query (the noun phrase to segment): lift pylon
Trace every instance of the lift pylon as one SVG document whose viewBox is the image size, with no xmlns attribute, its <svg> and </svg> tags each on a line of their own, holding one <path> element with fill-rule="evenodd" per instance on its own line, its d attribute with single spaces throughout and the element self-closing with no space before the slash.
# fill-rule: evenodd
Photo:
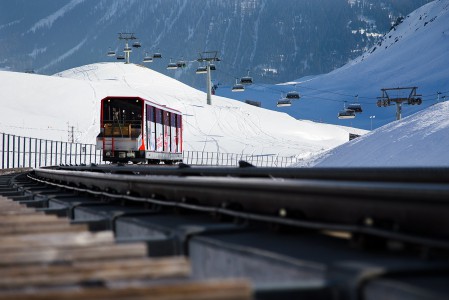
<svg viewBox="0 0 449 300">
<path fill-rule="evenodd" d="M 422 95 L 418 95 L 416 91 L 418 87 L 400 87 L 396 88 L 385 88 L 381 89 L 382 93 L 382 97 L 378 97 L 377 106 L 380 107 L 386 107 L 392 105 L 392 103 L 396 103 L 396 120 L 400 120 L 402 112 L 402 104 L 413 105 L 417 104 L 418 105 L 422 105 Z M 411 90 L 407 97 L 395 97 L 397 98 L 390 97 L 389 92 L 392 91 L 401 91 L 404 90 Z"/>
<path fill-rule="evenodd" d="M 212 81 L 211 76 L 211 63 L 214 62 L 220 61 L 219 57 L 218 56 L 218 51 L 204 51 L 206 52 L 199 53 L 199 58 L 196 60 L 201 63 L 206 63 L 207 79 L 206 77 L 207 85 L 207 104 L 211 106 L 211 86 L 212 88 L 211 81 Z"/>
</svg>

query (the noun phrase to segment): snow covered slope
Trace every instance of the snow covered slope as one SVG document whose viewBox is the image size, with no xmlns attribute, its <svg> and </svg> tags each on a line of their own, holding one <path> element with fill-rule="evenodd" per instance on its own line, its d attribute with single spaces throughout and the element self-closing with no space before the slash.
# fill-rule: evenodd
<svg viewBox="0 0 449 300">
<path fill-rule="evenodd" d="M 99 63 L 71 69 L 52 76 L 47 76 L 8 72 L 0 72 L 0 79 L 4 87 L 0 91 L 1 106 L 0 115 L 0 131 L 20 135 L 59 140 L 67 140 L 67 126 L 74 126 L 77 140 L 82 142 L 93 143 L 99 130 L 99 100 L 109 95 L 122 96 L 139 96 L 179 110 L 184 114 L 184 138 L 186 150 L 191 150 L 227 153 L 268 154 L 287 156 L 307 157 L 317 152 L 337 146 L 347 141 L 350 132 L 363 133 L 359 130 L 307 121 L 299 121 L 285 114 L 255 107 L 233 100 L 216 96 L 212 98 L 212 106 L 206 105 L 206 94 L 169 77 L 138 65 L 119 63 Z"/>
<path fill-rule="evenodd" d="M 437 0 L 423 6 L 407 16 L 402 23 L 385 35 L 383 39 L 366 53 L 339 69 L 327 74 L 299 79 L 290 83 L 297 83 L 296 89 L 303 94 L 303 98 L 287 108 L 275 108 L 276 100 L 281 97 L 281 92 L 292 90 L 293 86 L 267 85 L 257 85 L 248 88 L 246 92 L 238 94 L 229 92 L 229 89 L 217 89 L 218 94 L 228 97 L 237 97 L 242 100 L 247 99 L 262 101 L 262 106 L 267 108 L 285 112 L 297 118 L 323 121 L 327 123 L 355 126 L 361 128 L 370 129 L 371 123 L 370 116 L 376 116 L 372 124 L 376 128 L 395 120 L 395 106 L 377 108 L 376 103 L 382 88 L 389 88 L 418 86 L 418 93 L 423 95 L 424 105 L 404 106 L 403 111 L 403 116 L 410 115 L 437 102 L 437 94 L 441 91 L 440 100 L 444 96 L 449 100 L 449 0 Z M 363 106 L 364 112 L 351 121 L 337 119 L 337 112 L 342 109 L 345 101 L 349 103 L 355 101 L 355 95 L 359 95 L 359 101 Z"/>
<path fill-rule="evenodd" d="M 388 124 L 350 142 L 329 151 L 301 164 L 302 165 L 322 167 L 360 167 L 383 166 L 387 167 L 398 166 L 410 166 L 433 167 L 444 166 L 449 167 L 449 102 L 444 102 L 432 106 L 427 109 L 401 120 Z"/>
</svg>

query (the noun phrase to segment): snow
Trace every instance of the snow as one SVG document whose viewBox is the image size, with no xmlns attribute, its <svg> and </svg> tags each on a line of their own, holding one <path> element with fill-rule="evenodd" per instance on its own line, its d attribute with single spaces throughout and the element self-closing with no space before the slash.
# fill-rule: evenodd
<svg viewBox="0 0 449 300">
<path fill-rule="evenodd" d="M 301 162 L 298 166 L 333 167 L 399 167 L 404 166 L 427 167 L 449 167 L 449 102 L 443 102 L 432 106 L 422 111 L 398 121 L 388 124 L 352 141 L 317 156 L 312 159 Z"/>
<path fill-rule="evenodd" d="M 376 103 L 382 88 L 389 88 L 418 86 L 417 93 L 423 95 L 423 105 L 403 106 L 403 116 L 408 116 L 436 103 L 438 91 L 449 100 L 449 0 L 438 0 L 427 4 L 416 10 L 406 17 L 400 25 L 385 35 L 382 41 L 356 59 L 341 67 L 329 73 L 315 76 L 309 76 L 291 81 L 289 86 L 274 84 L 255 84 L 246 88 L 245 93 L 232 93 L 229 88 L 223 86 L 216 91 L 219 95 L 238 99 L 242 101 L 246 99 L 261 101 L 263 107 L 287 113 L 296 118 L 315 120 L 321 120 L 327 123 L 351 126 L 367 129 L 371 129 L 371 121 L 370 116 L 377 116 L 372 124 L 374 129 L 395 120 L 395 106 L 377 108 Z M 359 101 L 363 107 L 363 113 L 350 121 L 337 119 L 337 112 L 343 108 L 345 102 L 352 103 L 355 95 L 359 95 Z M 285 108 L 276 108 L 276 102 L 280 97 L 281 93 L 285 93 L 292 89 L 293 83 L 302 96 L 301 101 L 295 101 L 291 107 Z"/>
<path fill-rule="evenodd" d="M 93 143 L 99 131 L 99 101 L 106 96 L 138 96 L 181 111 L 184 119 L 184 150 L 265 155 L 294 156 L 303 160 L 298 166 L 332 167 L 381 166 L 393 167 L 402 166 L 449 166 L 449 102 L 435 103 L 436 91 L 448 93 L 449 55 L 449 0 L 440 0 L 427 4 L 407 17 L 402 24 L 384 38 L 382 43 L 351 63 L 328 74 L 308 77 L 288 84 L 298 84 L 298 91 L 302 93 L 297 119 L 285 113 L 252 106 L 242 102 L 219 96 L 212 96 L 212 106 L 207 105 L 205 93 L 192 88 L 176 80 L 139 65 L 116 63 L 98 63 L 67 70 L 52 76 L 48 76 L 0 71 L 2 86 L 0 90 L 0 132 L 56 140 L 67 140 L 68 126 L 74 126 L 77 142 Z M 335 121 L 341 100 L 358 93 L 363 105 L 364 128 L 374 120 L 367 117 L 375 115 L 374 126 L 386 124 L 367 134 L 365 130 L 304 120 L 306 118 L 325 119 L 332 114 Z M 404 119 L 394 122 L 394 107 L 377 108 L 375 102 L 380 94 L 380 88 L 419 85 L 418 92 L 423 94 L 424 105 L 404 108 Z M 269 94 L 267 86 L 254 86 L 248 89 L 257 95 Z M 350 133 L 363 135 L 351 142 L 347 142 Z M 290 91 L 292 86 L 276 85 Z"/>
<path fill-rule="evenodd" d="M 0 116 L 0 131 L 17 135 L 58 140 L 67 140 L 69 126 L 74 126 L 77 142 L 94 143 L 99 130 L 100 105 L 98 101 L 107 96 L 138 96 L 181 111 L 184 119 L 184 150 L 265 155 L 269 154 L 304 158 L 339 145 L 349 140 L 349 132 L 363 135 L 366 131 L 339 126 L 316 123 L 309 121 L 294 119 L 286 114 L 255 107 L 238 101 L 212 95 L 212 106 L 207 105 L 205 93 L 192 88 L 176 80 L 142 66 L 122 63 L 97 63 L 72 69 L 50 76 L 0 71 L 0 78 L 4 87 L 0 92 L 1 105 Z"/>
</svg>

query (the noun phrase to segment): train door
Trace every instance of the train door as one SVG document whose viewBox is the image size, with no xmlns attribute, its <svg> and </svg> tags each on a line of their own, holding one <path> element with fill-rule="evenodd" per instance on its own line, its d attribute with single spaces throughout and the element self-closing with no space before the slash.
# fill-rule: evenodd
<svg viewBox="0 0 449 300">
<path fill-rule="evenodd" d="M 163 111 L 160 109 L 155 108 L 156 114 L 156 151 L 163 151 L 163 143 L 164 139 L 163 132 Z"/>
<path fill-rule="evenodd" d="M 164 118 L 163 122 L 164 126 L 164 151 L 166 152 L 170 152 L 170 112 L 165 111 L 163 112 Z"/>
<path fill-rule="evenodd" d="M 171 113 L 171 119 L 170 123 L 171 131 L 171 147 L 170 152 L 175 153 L 177 152 L 177 140 L 176 142 L 177 134 L 176 126 L 177 122 L 177 116 L 175 113 Z"/>
<path fill-rule="evenodd" d="M 176 127 L 176 152 L 181 153 L 182 151 L 182 115 L 177 115 L 176 118 L 177 118 Z"/>
<path fill-rule="evenodd" d="M 151 151 L 156 151 L 156 113 L 155 108 L 149 105 L 147 105 L 147 149 Z"/>
</svg>

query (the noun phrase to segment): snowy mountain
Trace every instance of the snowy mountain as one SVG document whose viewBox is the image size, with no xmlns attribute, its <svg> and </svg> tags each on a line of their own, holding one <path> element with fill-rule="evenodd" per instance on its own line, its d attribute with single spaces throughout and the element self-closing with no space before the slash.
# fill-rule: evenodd
<svg viewBox="0 0 449 300">
<path fill-rule="evenodd" d="M 375 128 L 395 120 L 396 106 L 377 107 L 376 103 L 382 88 L 411 87 L 418 87 L 417 92 L 422 95 L 423 105 L 403 106 L 403 116 L 410 115 L 435 103 L 449 98 L 449 0 L 437 0 L 418 9 L 407 16 L 369 50 L 358 58 L 342 67 L 324 75 L 302 78 L 292 82 L 288 85 L 255 85 L 250 87 L 243 93 L 232 93 L 229 88 L 221 88 L 217 90 L 219 95 L 235 98 L 261 101 L 263 107 L 284 112 L 298 119 L 307 119 L 329 123 L 353 126 L 366 129 Z M 345 100 L 349 104 L 357 100 L 355 94 L 364 111 L 353 120 L 337 120 L 337 113 L 344 108 Z M 290 107 L 284 108 L 276 108 L 276 102 L 281 96 L 281 92 L 285 93 L 294 89 L 302 94 L 302 98 Z M 391 97 L 408 97 L 408 94 L 399 94 L 395 92 Z"/>
<path fill-rule="evenodd" d="M 444 102 L 432 106 L 422 111 L 398 121 L 393 122 L 350 142 L 319 155 L 310 160 L 306 160 L 299 165 L 305 166 L 328 167 L 393 167 L 404 166 L 427 167 L 449 167 L 449 156 L 448 152 L 449 146 L 449 102 Z"/>
<path fill-rule="evenodd" d="M 0 91 L 1 106 L 0 113 L 0 132 L 32 137 L 59 140 L 67 140 L 68 130 L 71 126 L 75 127 L 76 138 L 78 142 L 94 143 L 99 130 L 100 100 L 107 96 L 138 96 L 178 110 L 183 113 L 184 135 L 184 149 L 197 151 L 267 155 L 293 156 L 304 158 L 339 145 L 349 140 L 349 132 L 363 135 L 364 131 L 333 125 L 319 124 L 309 121 L 298 121 L 286 114 L 259 108 L 233 100 L 217 96 L 212 96 L 212 105 L 206 105 L 206 94 L 164 75 L 144 67 L 132 64 L 114 63 L 98 63 L 75 68 L 50 76 L 0 71 L 0 79 L 3 87 Z"/>
<path fill-rule="evenodd" d="M 118 40 L 117 32 L 135 32 L 143 48 L 133 50 L 132 62 L 141 62 L 146 51 L 151 54 L 159 50 L 164 58 L 152 64 L 151 68 L 196 87 L 204 88 L 204 78 L 193 73 L 199 63 L 191 62 L 184 70 L 170 71 L 165 69 L 170 58 L 192 61 L 198 58 L 198 52 L 206 50 L 218 50 L 222 60 L 214 77 L 217 82 L 230 85 L 238 77 L 246 75 L 248 69 L 257 81 L 268 83 L 289 81 L 302 76 L 329 72 L 361 54 L 376 42 L 400 16 L 404 16 L 430 0 L 242 0 L 207 0 L 201 1 L 179 0 L 41 0 L 37 1 L 16 0 L 12 1 L 0 1 L 0 68 L 18 71 L 34 71 L 40 74 L 53 74 L 60 71 L 86 64 L 110 60 L 105 55 L 109 48 L 120 52 L 125 44 Z"/>
</svg>

